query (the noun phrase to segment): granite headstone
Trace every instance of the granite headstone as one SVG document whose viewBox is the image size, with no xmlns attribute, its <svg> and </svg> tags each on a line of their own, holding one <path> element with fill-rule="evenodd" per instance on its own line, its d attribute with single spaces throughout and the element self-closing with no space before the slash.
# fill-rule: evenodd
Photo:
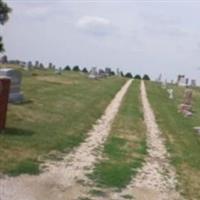
<svg viewBox="0 0 200 200">
<path fill-rule="evenodd" d="M 10 68 L 2 68 L 4 69 L 0 69 L 0 76 L 2 76 L 10 78 L 11 82 L 10 89 L 9 98 L 9 102 L 15 103 L 19 103 L 23 101 L 23 95 L 21 91 L 21 87 L 22 75 L 20 71 Z"/>
</svg>

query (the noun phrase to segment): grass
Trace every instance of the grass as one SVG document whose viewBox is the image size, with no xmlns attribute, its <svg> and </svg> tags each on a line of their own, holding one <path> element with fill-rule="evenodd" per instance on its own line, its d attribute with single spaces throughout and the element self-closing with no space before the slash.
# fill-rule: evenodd
<svg viewBox="0 0 200 200">
<path fill-rule="evenodd" d="M 182 114 L 177 112 L 177 107 L 181 102 L 183 98 L 184 93 L 184 89 L 180 87 L 173 86 L 175 93 L 175 99 L 172 100 L 168 99 L 168 93 L 164 90 L 158 85 L 156 83 L 148 82 L 147 86 L 148 96 L 155 113 L 157 121 L 161 129 L 166 140 L 166 145 L 169 152 L 170 152 L 172 164 L 175 166 L 180 184 L 179 184 L 178 188 L 186 198 L 186 199 L 191 200 L 200 199 L 200 178 L 199 180 L 200 172 L 200 138 L 197 134 L 193 129 L 194 126 L 200 126 L 200 89 L 193 90 L 193 109 L 195 112 L 191 118 L 185 118 Z"/>
<path fill-rule="evenodd" d="M 61 75 L 55 75 L 53 71 L 45 70 L 24 71 L 20 69 L 23 74 L 22 91 L 24 92 L 25 100 L 22 104 L 9 104 L 7 116 L 7 129 L 0 136 L 0 172 L 12 174 L 31 173 L 37 173 L 38 163 L 38 157 L 44 156 L 53 150 L 57 150 L 67 152 L 81 143 L 87 135 L 87 133 L 98 118 L 102 115 L 104 110 L 115 94 L 127 80 L 117 77 L 112 77 L 100 80 L 92 80 L 87 78 L 87 76 L 81 73 L 70 72 L 66 72 Z"/>
<path fill-rule="evenodd" d="M 130 87 L 123 101 L 118 114 L 113 123 L 112 127 L 111 132 L 105 144 L 104 149 L 104 159 L 96 164 L 93 174 L 91 176 L 96 182 L 102 186 L 121 188 L 126 186 L 130 182 L 132 178 L 136 173 L 138 168 L 142 167 L 142 163 L 146 154 L 145 130 L 145 126 L 143 122 L 143 117 L 141 105 L 140 100 L 140 82 L 134 81 Z"/>
</svg>

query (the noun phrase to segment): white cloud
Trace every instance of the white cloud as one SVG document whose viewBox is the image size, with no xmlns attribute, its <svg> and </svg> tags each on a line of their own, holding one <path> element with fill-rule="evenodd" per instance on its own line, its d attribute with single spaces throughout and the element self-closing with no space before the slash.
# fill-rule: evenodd
<svg viewBox="0 0 200 200">
<path fill-rule="evenodd" d="M 80 18 L 77 23 L 77 27 L 81 30 L 83 31 L 94 35 L 103 36 L 110 34 L 112 32 L 114 27 L 113 26 L 110 20 L 101 17 L 91 16 L 85 16 L 81 18 Z"/>
</svg>

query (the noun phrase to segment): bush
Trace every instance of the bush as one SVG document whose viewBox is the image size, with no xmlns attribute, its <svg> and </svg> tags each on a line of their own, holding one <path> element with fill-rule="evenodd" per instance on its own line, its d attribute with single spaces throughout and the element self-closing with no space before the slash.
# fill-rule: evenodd
<svg viewBox="0 0 200 200">
<path fill-rule="evenodd" d="M 73 67 L 73 71 L 80 71 L 79 66 L 78 67 L 77 65 Z"/>
<path fill-rule="evenodd" d="M 69 65 L 67 65 L 64 69 L 64 70 L 71 71 L 71 69 Z"/>
<path fill-rule="evenodd" d="M 110 76 L 115 76 L 115 72 L 113 71 L 111 71 L 110 74 Z"/>
<path fill-rule="evenodd" d="M 133 78 L 132 74 L 129 72 L 127 73 L 126 73 L 125 77 L 128 78 Z"/>
<path fill-rule="evenodd" d="M 82 71 L 84 73 L 88 73 L 88 71 L 85 67 Z"/>
<path fill-rule="evenodd" d="M 150 80 L 150 78 L 146 73 L 143 77 L 143 80 Z"/>
<path fill-rule="evenodd" d="M 135 75 L 134 79 L 136 79 L 141 80 L 141 76 L 139 75 Z"/>
</svg>

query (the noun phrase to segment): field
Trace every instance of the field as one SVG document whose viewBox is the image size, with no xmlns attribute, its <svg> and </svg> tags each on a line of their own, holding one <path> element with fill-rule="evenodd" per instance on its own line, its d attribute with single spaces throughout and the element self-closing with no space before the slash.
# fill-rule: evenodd
<svg viewBox="0 0 200 200">
<path fill-rule="evenodd" d="M 32 186 L 31 193 L 39 195 L 43 199 L 55 200 L 59 194 L 64 200 L 66 196 L 70 199 L 114 199 L 111 197 L 117 195 L 117 199 L 131 199 L 142 200 L 148 197 L 149 200 L 162 199 L 178 199 L 182 200 L 181 196 L 188 200 L 195 200 L 200 199 L 200 155 L 200 138 L 193 128 L 200 125 L 200 88 L 193 89 L 193 117 L 185 118 L 177 109 L 183 98 L 185 88 L 172 85 L 168 86 L 174 89 L 174 99 L 169 99 L 167 91 L 157 83 L 149 81 L 142 82 L 137 80 L 131 81 L 121 77 L 114 76 L 99 80 L 89 80 L 86 74 L 79 72 L 66 71 L 60 76 L 49 70 L 37 70 L 27 71 L 20 69 L 23 74 L 22 90 L 26 99 L 20 104 L 9 104 L 7 123 L 7 129 L 0 134 L 0 173 L 12 175 L 6 179 L 0 179 L 0 184 L 8 184 L 14 181 L 22 183 L 21 187 L 10 189 L 16 192 L 12 196 L 18 195 L 31 179 Z M 40 167 L 46 164 L 54 167 L 41 171 Z M 31 178 L 27 176 L 12 177 L 23 173 L 35 175 Z M 59 186 L 63 182 L 68 185 L 62 190 Z M 52 191 L 47 198 L 46 190 Z M 51 186 L 59 190 L 52 190 Z M 29 196 L 28 192 L 24 194 Z"/>
<path fill-rule="evenodd" d="M 89 80 L 85 74 L 73 72 L 66 72 L 62 75 L 56 75 L 51 71 L 41 71 L 35 70 L 31 72 L 23 71 L 23 76 L 22 91 L 24 92 L 25 100 L 22 104 L 9 104 L 9 107 L 7 121 L 7 128 L 4 133 L 0 133 L 0 172 L 16 175 L 23 173 L 30 173 L 34 174 L 39 172 L 39 162 L 48 156 L 57 159 L 57 151 L 62 151 L 67 152 L 82 142 L 87 135 L 86 134 L 95 122 L 102 114 L 104 110 L 115 94 L 121 87 L 125 81 L 123 78 L 113 77 L 102 80 Z"/>
</svg>

